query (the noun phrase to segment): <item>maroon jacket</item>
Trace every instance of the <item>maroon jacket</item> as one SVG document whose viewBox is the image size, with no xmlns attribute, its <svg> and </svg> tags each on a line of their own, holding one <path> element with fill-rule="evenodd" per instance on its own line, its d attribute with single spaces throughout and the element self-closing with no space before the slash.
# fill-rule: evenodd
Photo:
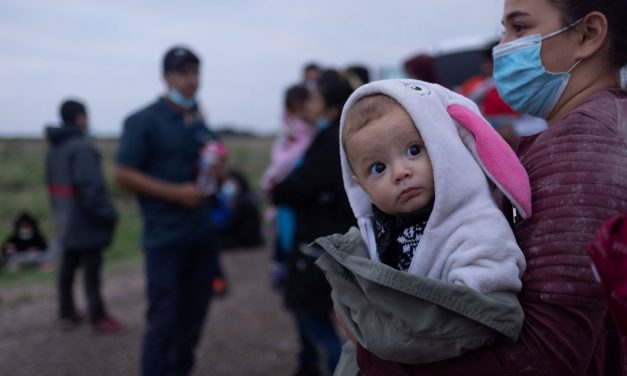
<svg viewBox="0 0 627 376">
<path fill-rule="evenodd" d="M 540 134 L 522 139 L 517 153 L 529 175 L 532 191 L 533 217 L 515 224 L 514 231 L 527 260 L 527 266 L 519 298 L 526 315 L 522 331 L 516 343 L 498 343 L 493 346 L 469 352 L 457 358 L 430 364 L 406 365 L 385 361 L 358 346 L 357 360 L 360 368 L 366 375 L 602 375 L 627 375 L 627 340 L 622 339 L 622 346 L 606 308 L 603 292 L 592 273 L 586 247 L 603 221 L 612 216 L 627 212 L 627 94 L 619 89 L 599 91 L 572 111 L 569 115 Z"/>
</svg>

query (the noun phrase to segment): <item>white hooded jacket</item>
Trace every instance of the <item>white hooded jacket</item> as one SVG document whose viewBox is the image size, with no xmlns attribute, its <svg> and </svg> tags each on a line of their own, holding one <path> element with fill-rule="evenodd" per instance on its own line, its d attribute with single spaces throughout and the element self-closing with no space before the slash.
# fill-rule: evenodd
<svg viewBox="0 0 627 376">
<path fill-rule="evenodd" d="M 427 149 L 434 170 L 435 198 L 434 206 L 408 272 L 420 276 L 468 286 L 480 292 L 506 291 L 517 292 L 521 287 L 520 278 L 525 268 L 525 259 L 516 241 L 508 222 L 494 200 L 489 179 L 509 198 L 524 219 L 531 215 L 531 196 L 527 174 L 511 149 L 483 118 L 472 101 L 438 85 L 415 80 L 384 80 L 365 85 L 356 90 L 345 104 L 341 120 L 341 136 L 347 111 L 361 98 L 376 94 L 387 95 L 399 103 L 407 112 L 419 131 Z M 367 246 L 371 260 L 379 261 L 373 228 L 372 202 L 363 189 L 350 178 L 353 174 L 344 149 L 344 142 L 340 139 L 341 163 L 345 188 L 363 239 Z"/>
</svg>

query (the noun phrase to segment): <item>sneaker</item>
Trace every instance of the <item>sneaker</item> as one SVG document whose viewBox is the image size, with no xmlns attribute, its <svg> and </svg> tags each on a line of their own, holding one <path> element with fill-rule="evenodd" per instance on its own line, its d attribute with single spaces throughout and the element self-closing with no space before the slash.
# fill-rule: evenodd
<svg viewBox="0 0 627 376">
<path fill-rule="evenodd" d="M 84 318 L 81 314 L 76 313 L 70 317 L 66 317 L 60 318 L 60 327 L 62 331 L 69 331 L 73 330 L 79 326 L 82 322 Z"/>
<path fill-rule="evenodd" d="M 115 320 L 110 317 L 106 317 L 96 321 L 92 323 L 92 327 L 95 332 L 106 333 L 116 333 L 124 330 L 124 326 L 119 322 Z"/>
<path fill-rule="evenodd" d="M 214 295 L 218 297 L 221 297 L 227 294 L 227 286 L 226 279 L 223 277 L 214 277 L 212 281 L 212 290 Z"/>
</svg>

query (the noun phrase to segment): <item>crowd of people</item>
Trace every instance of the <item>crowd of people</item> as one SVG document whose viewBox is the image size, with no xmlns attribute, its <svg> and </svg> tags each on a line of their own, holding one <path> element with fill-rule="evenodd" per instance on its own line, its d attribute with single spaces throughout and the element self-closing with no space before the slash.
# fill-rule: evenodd
<svg viewBox="0 0 627 376">
<path fill-rule="evenodd" d="M 196 347 L 212 297 L 226 293 L 227 277 L 218 256 L 225 249 L 270 246 L 269 277 L 293 319 L 299 343 L 295 375 L 532 375 L 627 374 L 627 108 L 627 3 L 621 0 L 542 0 L 536 1 L 504 0 L 503 37 L 485 48 L 482 70 L 456 88 L 440 86 L 434 57 L 422 53 L 404 63 L 407 77 L 371 82 L 368 68 L 357 65 L 336 69 L 306 63 L 301 79 L 285 89 L 281 122 L 257 193 L 244 174 L 229 167 L 227 146 L 209 126 L 196 97 L 201 75 L 201 60 L 189 47 L 175 46 L 165 53 L 162 68 L 166 93 L 126 118 L 115 158 L 114 182 L 137 197 L 143 222 L 142 234 L 148 307 L 141 359 L 142 375 L 187 375 L 192 372 Z M 62 125 L 45 129 L 50 146 L 46 162 L 46 178 L 54 220 L 54 239 L 61 245 L 58 287 L 59 318 L 65 331 L 73 329 L 85 319 L 71 297 L 76 269 L 83 267 L 90 323 L 97 332 L 114 333 L 125 329 L 109 312 L 101 296 L 102 251 L 111 243 L 118 217 L 104 181 L 99 153 L 86 136 L 89 115 L 83 103 L 69 99 L 60 106 Z M 2 247 L 2 261 L 13 270 L 31 262 L 48 271 L 55 256 L 31 214 L 18 215 L 13 231 Z M 267 240 L 261 235 L 263 217 L 274 231 Z M 265 216 L 260 212 L 261 199 L 268 205 Z"/>
</svg>

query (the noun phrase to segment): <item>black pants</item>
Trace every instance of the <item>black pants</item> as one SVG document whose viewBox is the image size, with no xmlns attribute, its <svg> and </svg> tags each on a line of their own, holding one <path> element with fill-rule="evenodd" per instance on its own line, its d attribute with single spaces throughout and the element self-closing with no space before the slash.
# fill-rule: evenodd
<svg viewBox="0 0 627 376">
<path fill-rule="evenodd" d="M 106 313 L 100 290 L 100 273 L 102 265 L 102 250 L 77 250 L 67 249 L 63 252 L 58 282 L 60 318 L 72 318 L 76 313 L 73 296 L 73 284 L 77 269 L 82 265 L 84 278 L 84 286 L 87 299 L 90 317 L 91 321 L 94 322 L 105 317 Z"/>
<path fill-rule="evenodd" d="M 211 281 L 216 271 L 217 256 L 215 246 L 211 245 L 206 247 L 182 249 L 156 248 L 145 251 L 145 261 L 149 307 L 147 317 L 147 328 L 142 349 L 142 375 L 148 376 L 173 375 L 181 376 L 190 374 L 194 363 L 194 350 L 199 339 L 211 296 Z"/>
</svg>

